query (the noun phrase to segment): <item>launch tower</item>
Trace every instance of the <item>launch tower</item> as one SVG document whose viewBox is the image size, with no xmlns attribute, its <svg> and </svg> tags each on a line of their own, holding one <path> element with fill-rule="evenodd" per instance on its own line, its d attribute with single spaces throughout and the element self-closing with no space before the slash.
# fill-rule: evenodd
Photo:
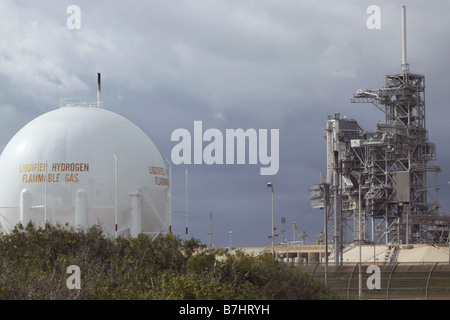
<svg viewBox="0 0 450 320">
<path fill-rule="evenodd" d="M 371 103 L 385 114 L 385 122 L 377 124 L 375 132 L 367 132 L 361 129 L 355 120 L 349 120 L 337 114 L 328 118 L 326 123 L 327 139 L 327 173 L 319 184 L 310 188 L 312 207 L 325 209 L 325 226 L 331 225 L 331 235 L 336 263 L 342 262 L 342 249 L 347 242 L 347 233 L 353 231 L 353 242 L 395 243 L 399 244 L 422 243 L 441 243 L 448 242 L 450 226 L 450 217 L 439 214 L 438 193 L 438 175 L 440 168 L 431 163 L 436 159 L 436 146 L 429 141 L 426 126 L 425 99 L 425 76 L 409 72 L 406 52 L 406 23 L 405 6 L 402 11 L 402 64 L 400 73 L 386 75 L 384 87 L 379 89 L 357 90 L 350 100 L 353 103 Z"/>
</svg>

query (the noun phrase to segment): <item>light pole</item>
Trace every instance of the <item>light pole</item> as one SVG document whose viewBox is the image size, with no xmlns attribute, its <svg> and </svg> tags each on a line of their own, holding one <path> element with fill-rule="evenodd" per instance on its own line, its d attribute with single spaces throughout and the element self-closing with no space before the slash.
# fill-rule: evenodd
<svg viewBox="0 0 450 320">
<path fill-rule="evenodd" d="M 169 186 L 168 190 L 169 204 L 169 221 L 170 219 L 169 228 L 169 233 L 172 233 L 172 213 L 173 215 L 172 208 L 172 165 L 170 161 L 166 158 L 165 159 L 166 161 L 169 165 Z"/>
<path fill-rule="evenodd" d="M 185 231 L 186 235 L 186 241 L 188 238 L 188 171 L 187 167 L 183 164 L 182 164 L 185 169 L 185 211 L 186 229 Z"/>
<path fill-rule="evenodd" d="M 185 210 L 183 211 L 171 211 L 171 215 L 173 213 L 185 213 L 185 219 L 186 225 L 185 229 L 186 241 L 188 238 L 188 170 L 186 166 L 185 166 L 183 162 L 182 165 L 185 169 Z M 170 192 L 172 195 L 172 182 L 171 178 L 172 174 L 170 172 Z M 172 204 L 170 204 L 171 209 L 172 208 Z M 171 171 L 171 166 L 170 169 Z"/>
<path fill-rule="evenodd" d="M 358 220 L 359 228 L 359 242 L 359 291 L 359 299 L 362 299 L 362 248 L 362 227 L 361 222 L 362 224 L 361 217 L 362 212 L 361 209 L 361 173 L 359 173 L 358 181 L 359 187 L 358 185 L 359 193 L 358 205 L 359 213 L 359 222 Z"/>
<path fill-rule="evenodd" d="M 295 245 L 296 237 L 296 231 L 298 228 L 298 224 L 295 220 L 293 223 L 292 221 L 293 235 L 293 239 L 292 244 Z"/>
<path fill-rule="evenodd" d="M 267 183 L 267 187 L 269 187 L 271 188 L 272 196 L 272 229 L 271 233 L 272 247 L 272 255 L 275 255 L 274 246 L 274 187 L 272 182 L 268 182 L 270 183 Z"/>
<path fill-rule="evenodd" d="M 447 238 L 448 245 L 449 247 L 448 246 L 449 256 L 449 265 L 450 263 L 450 235 L 448 235 Z M 448 181 L 448 184 L 450 184 L 450 181 Z"/>
</svg>

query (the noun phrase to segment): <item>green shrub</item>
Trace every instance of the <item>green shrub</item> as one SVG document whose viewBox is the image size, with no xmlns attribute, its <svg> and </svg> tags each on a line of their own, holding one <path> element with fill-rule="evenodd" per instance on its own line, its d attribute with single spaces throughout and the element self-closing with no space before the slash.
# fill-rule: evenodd
<svg viewBox="0 0 450 320">
<path fill-rule="evenodd" d="M 67 226 L 57 226 L 47 225 L 43 228 L 35 228 L 31 223 L 26 226 L 17 225 L 11 233 L 0 235 L 0 299 L 178 299 L 212 299 L 216 300 L 231 299 L 324 299 L 332 297 L 325 287 L 299 268 L 278 261 L 268 254 L 256 258 L 239 251 L 234 254 L 227 253 L 220 250 L 206 250 L 204 245 L 195 239 L 183 241 L 171 234 L 158 236 L 154 240 L 142 234 L 133 239 L 118 238 L 114 239 L 105 237 L 100 227 L 94 226 L 85 231 L 75 230 Z M 80 269 L 81 289 L 68 289 L 66 282 L 70 276 L 66 269 L 71 265 L 77 265 Z"/>
</svg>

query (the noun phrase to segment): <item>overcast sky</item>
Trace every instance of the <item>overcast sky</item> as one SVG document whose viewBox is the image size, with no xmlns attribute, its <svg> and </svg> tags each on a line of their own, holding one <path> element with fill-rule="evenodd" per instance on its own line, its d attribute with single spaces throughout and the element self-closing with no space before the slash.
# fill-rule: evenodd
<svg viewBox="0 0 450 320">
<path fill-rule="evenodd" d="M 188 165 L 189 199 L 189 235 L 208 243 L 209 215 L 212 211 L 212 239 L 215 246 L 229 245 L 229 231 L 233 231 L 232 246 L 256 246 L 269 244 L 271 229 L 271 192 L 265 183 L 273 181 L 275 193 L 275 221 L 277 233 L 281 233 L 280 217 L 286 217 L 286 239 L 293 240 L 292 221 L 298 221 L 298 234 L 304 230 L 308 233 L 307 243 L 314 243 L 323 227 L 323 213 L 310 207 L 308 188 L 319 181 L 320 173 L 326 170 L 324 130 L 327 116 L 336 113 L 355 119 L 366 130 L 374 130 L 377 122 L 385 118 L 372 104 L 350 104 L 349 99 L 358 88 L 383 88 L 385 74 L 401 72 L 401 5 L 407 5 L 408 55 L 409 71 L 426 75 L 426 102 L 429 139 L 437 145 L 437 165 L 442 166 L 440 198 L 443 212 L 450 212 L 450 151 L 448 147 L 449 89 L 450 1 L 378 1 L 230 0 L 136 0 L 130 1 L 0 0 L 0 149 L 4 147 L 16 132 L 35 117 L 57 108 L 60 99 L 69 97 L 96 100 L 96 72 L 102 72 L 102 96 L 104 107 L 129 119 L 145 131 L 158 147 L 163 157 L 169 159 L 176 142 L 171 141 L 172 132 L 181 127 L 193 134 L 194 121 L 202 120 L 204 130 L 214 127 L 224 133 L 226 129 L 280 129 L 279 172 L 272 176 L 260 176 L 260 165 Z M 173 210 L 185 210 L 185 168 L 173 165 Z M 371 4 L 380 7 L 380 29 L 369 29 L 366 24 L 370 16 L 366 11 Z M 66 11 L 71 4 L 80 7 L 79 29 L 68 29 L 67 21 L 72 15 Z M 184 214 L 174 214 L 174 231 L 184 237 Z"/>
</svg>

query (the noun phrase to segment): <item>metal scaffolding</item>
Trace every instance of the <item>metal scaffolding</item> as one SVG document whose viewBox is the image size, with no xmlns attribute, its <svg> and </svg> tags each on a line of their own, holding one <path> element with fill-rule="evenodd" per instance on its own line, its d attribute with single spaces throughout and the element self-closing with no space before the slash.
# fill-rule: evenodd
<svg viewBox="0 0 450 320">
<path fill-rule="evenodd" d="M 401 73 L 386 75 L 384 88 L 373 90 L 358 90 L 350 100 L 353 103 L 371 103 L 385 114 L 385 123 L 378 123 L 375 131 L 367 132 L 361 129 L 355 120 L 343 118 L 338 114 L 328 118 L 326 124 L 327 138 L 327 172 L 318 185 L 312 187 L 309 192 L 313 207 L 325 209 L 325 223 L 332 226 L 330 235 L 334 245 L 334 252 L 336 264 L 342 262 L 343 247 L 347 242 L 346 233 L 350 230 L 353 235 L 353 242 L 398 243 L 440 243 L 448 241 L 450 226 L 450 217 L 439 214 L 438 193 L 438 175 L 440 168 L 430 163 L 436 159 L 436 149 L 434 144 L 428 141 L 428 133 L 426 129 L 425 100 L 425 76 L 410 73 L 406 58 L 406 25 L 405 10 L 403 6 L 403 60 Z"/>
</svg>

